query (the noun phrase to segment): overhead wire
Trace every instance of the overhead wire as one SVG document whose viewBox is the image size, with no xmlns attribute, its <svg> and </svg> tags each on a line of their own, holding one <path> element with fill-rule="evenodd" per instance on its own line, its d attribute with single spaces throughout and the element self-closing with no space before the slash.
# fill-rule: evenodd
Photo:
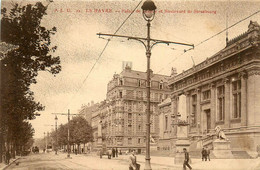
<svg viewBox="0 0 260 170">
<path fill-rule="evenodd" d="M 253 16 L 260 12 L 260 10 L 258 11 L 257 11 L 250 15 L 242 19 L 230 26 L 221 31 L 214 35 L 206 39 L 195 45 L 193 46 L 196 47 L 197 47 L 207 41 L 213 38 L 229 29 L 240 23 Z"/>
<path fill-rule="evenodd" d="M 259 10 L 250 15 L 245 18 L 242 19 L 230 26 L 221 31 L 214 35 L 206 39 L 195 45 L 193 46 L 196 47 L 197 47 L 213 38 L 217 36 L 226 31 L 226 30 L 231 28 L 247 19 L 255 15 L 260 12 L 260 10 Z M 72 99 L 74 99 L 74 98 L 80 89 L 81 89 L 85 82 L 86 81 L 93 70 L 95 66 L 101 57 L 107 47 L 109 43 L 113 37 L 112 35 L 110 39 L 107 39 L 107 42 L 104 47 L 96 61 L 92 67 L 89 73 L 88 73 L 81 86 L 77 91 L 75 95 L 74 95 Z M 114 34 L 116 34 L 121 28 L 127 20 L 133 13 L 136 9 L 141 3 L 143 1 L 140 1 L 136 7 L 128 16 L 119 27 L 115 32 Z M 176 57 L 169 63 L 167 65 L 171 64 L 179 57 L 183 55 L 187 52 L 193 49 L 194 48 L 191 48 L 187 50 L 184 50 L 184 52 Z M 166 67 L 161 68 L 156 74 L 160 73 L 160 72 L 166 68 Z M 134 90 L 130 92 L 126 95 L 132 94 L 135 89 L 140 88 L 138 87 L 134 89 L 132 89 Z M 153 78 L 153 76 L 150 77 Z M 69 101 L 68 105 L 70 103 Z M 142 85 L 144 85 L 143 83 Z"/>
<path fill-rule="evenodd" d="M 89 76 L 92 72 L 97 63 L 100 59 L 108 45 L 110 41 L 113 37 L 112 35 L 110 40 L 109 38 L 107 41 L 107 42 L 102 50 L 100 54 L 96 60 L 96 61 L 91 68 L 89 72 L 83 81 L 82 85 L 78 89 L 72 98 L 69 102 L 64 108 L 63 111 L 66 108 L 75 97 L 81 89 L 85 83 Z M 118 32 L 125 23 L 136 10 L 142 2 L 144 0 L 141 0 L 134 9 L 126 18 L 114 33 L 115 35 Z"/>
<path fill-rule="evenodd" d="M 247 19 L 255 15 L 260 12 L 260 10 L 258 11 L 257 11 L 250 15 L 242 19 L 230 26 L 214 35 L 206 39 L 195 45 L 193 46 L 196 47 L 202 44 L 215 37 L 218 35 L 219 35 L 224 32 L 228 29 L 233 27 L 241 22 L 242 22 Z M 168 67 L 168 65 L 172 64 L 173 62 L 177 60 L 177 58 L 183 55 L 187 52 L 193 49 L 194 48 L 191 48 L 187 50 L 183 50 L 185 51 L 181 54 L 177 56 L 165 66 L 157 72 L 155 73 L 157 74 L 164 70 L 164 69 Z M 137 88 L 133 89 L 133 91 L 132 91 L 126 94 L 129 95 L 135 91 L 134 90 L 135 90 L 139 88 L 140 87 L 135 87 Z M 193 59 L 194 58 L 190 58 L 193 60 L 193 64 L 195 63 Z M 153 78 L 154 74 L 153 76 L 150 77 Z M 142 85 L 144 85 L 143 83 Z"/>
<path fill-rule="evenodd" d="M 229 29 L 246 20 L 247 19 L 248 19 L 253 16 L 259 13 L 260 11 L 260 10 L 258 11 L 257 11 L 246 17 L 242 19 L 228 27 L 227 27 L 221 31 L 216 34 L 215 34 L 212 36 L 202 41 L 195 45 L 194 44 L 194 48 L 199 46 L 200 45 L 219 35 Z M 193 48 L 191 48 L 187 50 L 184 50 L 184 52 L 178 56 L 178 57 L 193 49 Z M 160 70 L 163 70 L 171 63 L 177 59 L 175 59 L 168 64 L 166 64 L 168 65 L 164 67 Z M 193 63 L 195 63 L 193 59 L 192 57 Z"/>
</svg>

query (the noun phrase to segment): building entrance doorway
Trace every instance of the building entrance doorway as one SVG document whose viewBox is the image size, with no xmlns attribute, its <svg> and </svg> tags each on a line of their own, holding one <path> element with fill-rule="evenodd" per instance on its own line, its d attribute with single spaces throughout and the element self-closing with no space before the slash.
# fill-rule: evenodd
<svg viewBox="0 0 260 170">
<path fill-rule="evenodd" d="M 211 118 L 210 109 L 206 109 L 208 110 L 205 110 L 206 118 L 206 131 L 208 134 L 211 128 Z"/>
</svg>

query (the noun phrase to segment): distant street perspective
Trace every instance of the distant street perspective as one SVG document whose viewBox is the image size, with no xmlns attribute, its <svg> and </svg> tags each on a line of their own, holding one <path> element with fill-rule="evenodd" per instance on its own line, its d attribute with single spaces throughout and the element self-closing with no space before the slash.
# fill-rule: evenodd
<svg viewBox="0 0 260 170">
<path fill-rule="evenodd" d="M 31 170 L 37 169 L 96 170 L 172 170 L 176 169 L 215 170 L 260 170 L 260 5 L 260 1 L 213 1 L 207 0 L 195 1 L 189 0 L 185 1 L 127 0 L 123 1 L 39 0 L 35 1 L 1 0 L 0 80 L 0 169 Z"/>
</svg>

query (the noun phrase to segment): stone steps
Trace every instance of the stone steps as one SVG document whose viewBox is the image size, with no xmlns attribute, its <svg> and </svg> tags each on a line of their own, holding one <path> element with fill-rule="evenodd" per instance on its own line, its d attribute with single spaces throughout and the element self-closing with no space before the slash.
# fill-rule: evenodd
<svg viewBox="0 0 260 170">
<path fill-rule="evenodd" d="M 245 151 L 231 151 L 235 159 L 251 159 L 252 157 Z"/>
</svg>

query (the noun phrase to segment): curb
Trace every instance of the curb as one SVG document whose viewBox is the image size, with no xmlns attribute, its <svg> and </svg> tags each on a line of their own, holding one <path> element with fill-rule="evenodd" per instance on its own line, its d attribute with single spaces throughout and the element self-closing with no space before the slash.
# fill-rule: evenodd
<svg viewBox="0 0 260 170">
<path fill-rule="evenodd" d="M 17 158 L 13 160 L 11 161 L 13 162 L 11 162 L 2 169 L 3 170 L 5 170 L 11 165 L 21 158 L 20 156 L 19 158 Z"/>
</svg>

